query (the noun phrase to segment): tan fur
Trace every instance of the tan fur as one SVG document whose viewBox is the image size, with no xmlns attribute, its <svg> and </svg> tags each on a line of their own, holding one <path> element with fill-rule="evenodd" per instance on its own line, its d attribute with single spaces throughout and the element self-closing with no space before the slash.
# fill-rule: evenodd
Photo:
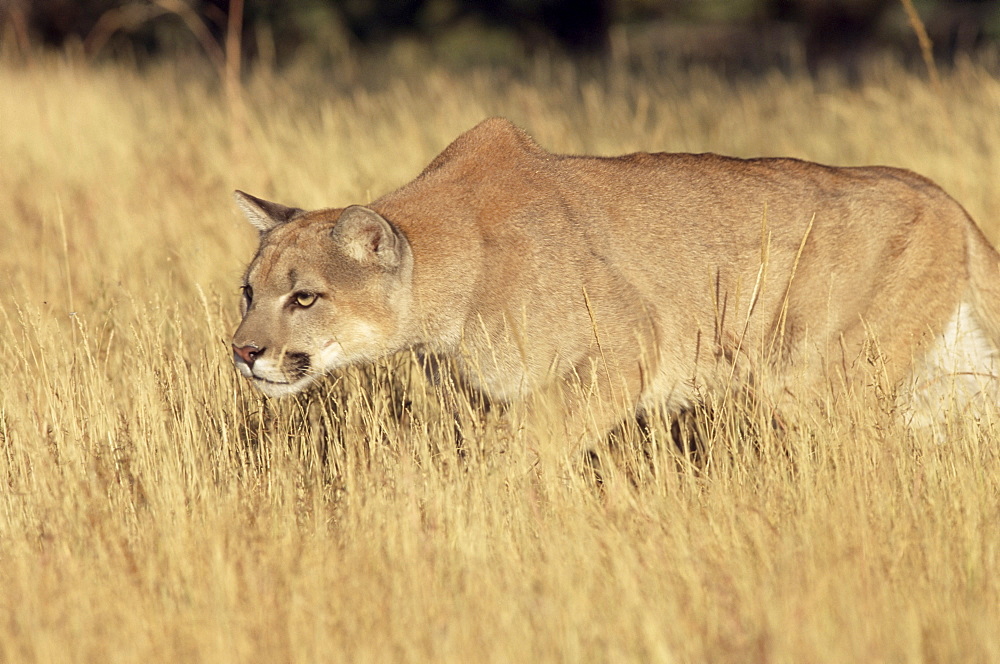
<svg viewBox="0 0 1000 664">
<path fill-rule="evenodd" d="M 929 180 L 908 171 L 883 167 L 836 168 L 790 159 L 737 159 L 708 154 L 637 154 L 608 158 L 550 154 L 505 119 L 489 119 L 459 137 L 412 182 L 366 207 L 303 212 L 236 193 L 242 208 L 262 232 L 260 248 L 245 276 L 255 295 L 233 340 L 237 349 L 263 348 L 249 363 L 237 356 L 239 368 L 269 394 L 294 393 L 322 372 L 410 347 L 453 357 L 465 379 L 497 401 L 511 401 L 560 385 L 568 436 L 578 439 L 602 434 L 624 417 L 656 404 L 675 412 L 729 389 L 755 390 L 761 376 L 769 377 L 771 402 L 808 401 L 828 389 L 861 386 L 875 362 L 884 381 L 918 393 L 927 375 L 951 371 L 942 341 L 957 324 L 976 327 L 965 347 L 985 356 L 970 362 L 991 372 L 1000 331 L 1000 259 L 960 205 Z M 319 296 L 307 309 L 291 303 L 298 290 Z"/>
</svg>

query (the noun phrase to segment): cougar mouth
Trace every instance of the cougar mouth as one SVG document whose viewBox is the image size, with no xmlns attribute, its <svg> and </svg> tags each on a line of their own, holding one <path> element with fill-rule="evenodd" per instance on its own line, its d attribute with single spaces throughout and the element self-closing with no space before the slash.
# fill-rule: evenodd
<svg viewBox="0 0 1000 664">
<path fill-rule="evenodd" d="M 315 375 L 308 374 L 298 379 L 290 381 L 276 381 L 254 375 L 252 378 L 255 388 L 268 397 L 281 397 L 291 395 L 299 392 L 306 388 L 316 377 Z"/>
<path fill-rule="evenodd" d="M 274 359 L 261 358 L 252 366 L 242 361 L 236 360 L 237 369 L 244 377 L 252 381 L 255 387 L 268 396 L 282 396 L 300 391 L 316 377 L 310 369 L 311 361 L 309 354 L 304 352 L 293 352 Z"/>
<path fill-rule="evenodd" d="M 270 385 L 284 386 L 291 385 L 293 381 L 277 381 L 269 379 L 256 375 L 249 376 L 253 381 Z"/>
</svg>

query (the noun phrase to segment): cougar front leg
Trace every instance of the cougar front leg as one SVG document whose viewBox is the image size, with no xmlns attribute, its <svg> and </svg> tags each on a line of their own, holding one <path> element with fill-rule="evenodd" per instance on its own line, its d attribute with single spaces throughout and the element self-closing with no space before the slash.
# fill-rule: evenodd
<svg viewBox="0 0 1000 664">
<path fill-rule="evenodd" d="M 418 359 L 428 381 L 437 390 L 443 412 L 452 419 L 455 449 L 460 458 L 465 458 L 483 434 L 486 421 L 494 405 L 484 393 L 472 386 L 470 382 L 455 372 L 446 359 L 433 353 L 419 353 Z"/>
<path fill-rule="evenodd" d="M 638 366 L 628 374 L 605 359 L 599 352 L 595 352 L 576 365 L 571 375 L 562 380 L 553 381 L 547 388 L 536 393 L 528 406 L 526 424 L 529 443 L 541 458 L 546 458 L 555 463 L 575 465 L 578 460 L 605 454 L 609 434 L 625 420 L 636 415 L 640 384 Z"/>
</svg>

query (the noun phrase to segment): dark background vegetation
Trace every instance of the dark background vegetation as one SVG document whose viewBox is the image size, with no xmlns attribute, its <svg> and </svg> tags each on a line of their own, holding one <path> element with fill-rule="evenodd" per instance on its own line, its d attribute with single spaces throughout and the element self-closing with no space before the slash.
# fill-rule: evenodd
<svg viewBox="0 0 1000 664">
<path fill-rule="evenodd" d="M 245 61 L 264 56 L 280 66 L 308 49 L 311 53 L 378 52 L 405 43 L 459 62 L 504 61 L 543 51 L 600 59 L 627 42 L 670 57 L 751 68 L 779 65 L 791 56 L 815 68 L 827 62 L 851 62 L 878 51 L 891 50 L 914 56 L 918 47 L 901 0 L 289 0 L 281 1 L 247 0 L 244 6 L 242 49 Z M 0 38 L 22 49 L 38 43 L 53 47 L 80 47 L 90 58 L 127 57 L 139 59 L 167 55 L 199 43 L 191 28 L 193 17 L 221 43 L 231 0 L 0 0 Z M 1000 0 L 912 0 L 932 39 L 936 57 L 945 64 L 960 54 L 993 48 L 1000 38 Z"/>
</svg>

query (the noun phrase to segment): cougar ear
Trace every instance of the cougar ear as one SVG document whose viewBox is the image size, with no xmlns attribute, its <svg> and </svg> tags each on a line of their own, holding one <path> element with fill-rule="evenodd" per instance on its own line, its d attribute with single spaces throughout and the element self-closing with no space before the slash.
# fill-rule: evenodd
<svg viewBox="0 0 1000 664">
<path fill-rule="evenodd" d="M 237 203 L 251 224 L 263 234 L 282 224 L 287 222 L 302 210 L 298 208 L 294 208 L 261 199 L 236 189 L 234 196 Z"/>
<path fill-rule="evenodd" d="M 344 250 L 348 255 L 363 263 L 378 265 L 388 270 L 392 270 L 399 266 L 402 260 L 406 241 L 386 219 L 373 210 L 359 205 L 347 207 L 342 213 L 331 232 L 332 237 Z"/>
</svg>

